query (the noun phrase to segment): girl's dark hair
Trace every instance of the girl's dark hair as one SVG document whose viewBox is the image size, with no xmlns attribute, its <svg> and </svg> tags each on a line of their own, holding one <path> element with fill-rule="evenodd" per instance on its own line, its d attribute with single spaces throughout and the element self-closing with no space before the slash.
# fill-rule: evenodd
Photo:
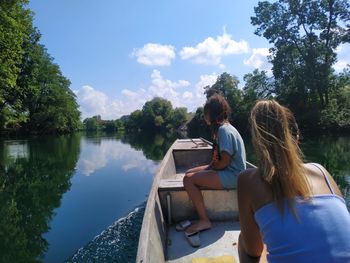
<svg viewBox="0 0 350 263">
<path fill-rule="evenodd" d="M 204 106 L 204 114 L 209 116 L 209 119 L 211 123 L 221 123 L 224 121 L 229 120 L 229 119 L 231 112 L 230 106 L 223 96 L 222 96 L 218 94 L 213 94 L 207 101 Z"/>
<path fill-rule="evenodd" d="M 229 120 L 231 113 L 231 109 L 228 103 L 223 96 L 222 96 L 218 94 L 213 94 L 207 101 L 204 106 L 204 116 L 208 116 L 210 121 L 211 131 L 213 139 L 215 138 L 218 129 L 221 124 L 222 123 Z"/>
</svg>

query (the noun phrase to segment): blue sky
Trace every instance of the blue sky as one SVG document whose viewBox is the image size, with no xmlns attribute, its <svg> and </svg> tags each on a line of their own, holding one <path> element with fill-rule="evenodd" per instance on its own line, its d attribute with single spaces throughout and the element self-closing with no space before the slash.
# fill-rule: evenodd
<svg viewBox="0 0 350 263">
<path fill-rule="evenodd" d="M 269 43 L 264 39 L 253 34 L 255 29 L 250 23 L 250 17 L 254 15 L 254 7 L 258 1 L 249 0 L 231 1 L 225 0 L 209 1 L 205 0 L 177 1 L 159 0 L 138 1 L 132 0 L 105 0 L 101 1 L 83 0 L 31 0 L 29 7 L 35 14 L 34 23 L 42 34 L 42 42 L 59 65 L 63 73 L 71 82 L 71 88 L 76 94 L 83 118 L 99 114 L 105 119 L 115 119 L 142 107 L 145 102 L 155 96 L 161 96 L 171 101 L 174 107 L 184 106 L 193 111 L 204 103 L 203 87 L 214 83 L 218 75 L 225 71 L 238 77 L 243 85 L 243 76 L 256 68 L 268 70 L 272 67 L 267 61 Z M 335 67 L 339 72 L 350 60 L 350 45 L 342 45 L 338 51 L 338 61 Z"/>
</svg>

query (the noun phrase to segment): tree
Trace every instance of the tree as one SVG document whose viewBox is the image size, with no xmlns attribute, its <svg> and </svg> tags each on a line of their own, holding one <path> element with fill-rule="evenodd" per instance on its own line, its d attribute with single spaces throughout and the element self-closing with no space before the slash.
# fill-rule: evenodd
<svg viewBox="0 0 350 263">
<path fill-rule="evenodd" d="M 242 118 L 241 110 L 241 106 L 243 95 L 242 90 L 238 88 L 239 81 L 237 77 L 224 72 L 218 77 L 216 82 L 212 86 L 208 86 L 204 88 L 205 90 L 204 94 L 206 94 L 207 99 L 214 94 L 217 93 L 221 95 L 226 99 L 230 106 L 232 111 L 231 119 L 236 122 L 239 127 L 244 121 Z"/>
<path fill-rule="evenodd" d="M 0 4 L 0 128 L 3 127 L 7 119 L 6 113 L 13 112 L 20 104 L 19 97 L 21 93 L 21 88 L 16 85 L 17 78 L 20 71 L 21 63 L 23 56 L 23 43 L 29 26 L 31 28 L 31 12 L 23 7 L 29 2 L 25 0 L 13 0 L 11 1 L 1 1 Z"/>
<path fill-rule="evenodd" d="M 143 116 L 142 112 L 141 110 L 137 110 L 133 112 L 132 112 L 125 122 L 125 128 L 128 130 L 133 130 L 138 131 L 140 128 L 141 130 L 141 124 Z"/>
<path fill-rule="evenodd" d="M 147 101 L 143 107 L 142 110 L 142 121 L 141 128 L 147 130 L 162 129 L 166 127 L 168 123 L 169 124 L 173 109 L 170 101 L 167 100 L 159 97 L 154 97 L 151 101 Z"/>
<path fill-rule="evenodd" d="M 174 128 L 178 128 L 187 121 L 188 117 L 187 108 L 183 107 L 178 107 L 177 109 L 176 107 L 172 114 L 171 119 L 171 127 Z"/>
<path fill-rule="evenodd" d="M 80 114 L 76 100 L 75 94 L 69 89 L 70 81 L 63 76 L 58 65 L 53 62 L 53 58 L 48 53 L 44 46 L 39 43 L 41 35 L 39 31 L 33 27 L 32 20 L 32 13 L 24 7 L 28 1 L 22 0 L 12 0 L 0 2 L 0 121 L 0 129 L 8 127 L 25 130 L 35 133 L 63 133 L 75 131 L 80 125 Z"/>
<path fill-rule="evenodd" d="M 188 136 L 192 138 L 201 137 L 203 137 L 209 140 L 211 140 L 211 134 L 209 126 L 206 123 L 204 119 L 204 112 L 203 107 L 199 107 L 196 111 L 194 116 L 189 122 L 187 126 L 188 130 Z"/>
<path fill-rule="evenodd" d="M 121 119 L 115 120 L 115 126 L 117 131 L 119 132 L 124 130 L 125 128 L 124 124 L 126 123 L 120 118 Z"/>
<path fill-rule="evenodd" d="M 226 72 L 225 72 L 218 76 L 218 77 L 216 82 L 211 86 L 207 86 L 204 88 L 205 90 L 204 94 L 206 95 L 207 99 L 216 93 L 222 95 L 228 101 L 230 105 L 234 107 L 239 104 L 240 98 L 242 94 L 241 95 L 241 90 L 238 89 L 239 79 L 235 76 L 231 75 Z"/>
<path fill-rule="evenodd" d="M 300 116 L 307 113 L 311 114 L 314 121 L 318 121 L 318 113 L 329 104 L 329 97 L 331 88 L 332 66 L 336 61 L 336 54 L 335 50 L 339 45 L 350 41 L 349 27 L 350 15 L 350 3 L 346 0 L 324 0 L 320 1 L 306 0 L 279 0 L 273 3 L 265 1 L 259 3 L 255 9 L 255 17 L 251 17 L 251 23 L 257 27 L 255 34 L 263 36 L 275 45 L 270 50 L 272 54 L 269 58 L 273 65 L 273 72 L 276 82 L 276 94 L 278 99 L 289 107 Z"/>
<path fill-rule="evenodd" d="M 331 92 L 330 97 L 330 101 L 328 105 L 322 110 L 321 115 L 321 121 L 323 129 L 329 129 L 333 128 L 340 130 L 350 130 L 350 66 L 333 79 L 333 86 L 337 87 Z"/>
<path fill-rule="evenodd" d="M 256 69 L 251 73 L 245 74 L 243 78 L 245 82 L 245 86 L 243 88 L 243 97 L 241 105 L 242 123 L 244 127 L 248 127 L 248 121 L 251 109 L 255 104 L 257 100 L 262 99 L 268 99 L 273 97 L 275 88 L 274 81 L 272 77 L 268 77 L 266 71 L 260 71 Z"/>
<path fill-rule="evenodd" d="M 274 86 L 274 81 L 272 77 L 268 77 L 266 71 L 260 71 L 256 69 L 251 73 L 245 74 L 243 78 L 245 82 L 245 86 L 243 88 L 244 93 L 247 94 L 251 94 L 254 99 L 266 99 L 272 97 L 275 91 Z"/>
<path fill-rule="evenodd" d="M 88 118 L 84 119 L 83 124 L 84 122 L 85 128 L 88 131 L 97 131 L 99 127 L 98 126 L 97 119 L 94 117 L 90 118 Z"/>
<path fill-rule="evenodd" d="M 107 132 L 115 132 L 117 128 L 116 125 L 115 121 L 110 120 L 108 121 L 104 121 L 102 129 Z"/>
<path fill-rule="evenodd" d="M 33 29 L 30 36 L 29 40 L 26 42 L 27 46 L 22 65 L 22 69 L 17 82 L 18 86 L 22 87 L 22 107 L 25 112 L 28 112 L 28 120 L 25 125 L 28 130 L 35 131 L 39 133 L 51 133 L 56 132 L 60 133 L 73 131 L 77 129 L 79 124 L 80 114 L 75 94 L 69 89 L 70 81 L 63 76 L 57 64 L 53 63 L 53 58 L 49 55 L 44 47 L 38 43 L 41 34 L 38 31 Z"/>
</svg>

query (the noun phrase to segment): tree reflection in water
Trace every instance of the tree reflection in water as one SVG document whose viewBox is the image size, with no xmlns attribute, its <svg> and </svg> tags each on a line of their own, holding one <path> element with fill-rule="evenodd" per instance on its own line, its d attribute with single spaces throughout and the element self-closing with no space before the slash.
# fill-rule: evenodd
<svg viewBox="0 0 350 263">
<path fill-rule="evenodd" d="M 330 173 L 334 178 L 341 189 L 344 195 L 348 208 L 350 208 L 350 137 L 332 136 L 322 136 L 316 139 L 310 139 L 306 138 L 302 141 L 301 146 L 307 162 L 316 162 L 322 164 Z"/>
<path fill-rule="evenodd" d="M 60 206 L 60 201 L 63 195 L 70 187 L 70 179 L 72 176 L 79 156 L 80 148 L 80 135 L 71 135 L 73 136 L 48 137 L 23 141 L 1 141 L 0 150 L 0 242 L 0 262 L 40 262 L 40 259 L 48 247 L 48 242 L 43 238 L 43 234 L 49 230 L 49 224 L 52 217 L 54 209 Z"/>
<path fill-rule="evenodd" d="M 127 143 L 131 145 L 131 147 L 137 150 L 141 150 L 146 158 L 155 161 L 161 161 L 168 150 L 174 141 L 178 138 L 182 138 L 182 135 L 175 133 L 161 133 L 163 134 L 157 133 L 144 132 L 140 132 L 135 134 L 127 134 L 120 140 L 124 143 Z"/>
</svg>

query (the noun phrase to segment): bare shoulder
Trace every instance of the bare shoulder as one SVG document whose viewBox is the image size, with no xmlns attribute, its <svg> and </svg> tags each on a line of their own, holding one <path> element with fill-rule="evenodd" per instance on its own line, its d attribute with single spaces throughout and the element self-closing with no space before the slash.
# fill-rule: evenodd
<svg viewBox="0 0 350 263">
<path fill-rule="evenodd" d="M 273 198 L 271 189 L 268 183 L 263 180 L 258 169 L 256 168 L 252 168 L 246 170 L 239 175 L 237 184 L 238 192 L 241 196 L 248 200 L 254 212 L 255 211 L 264 205 L 272 201 Z"/>
<path fill-rule="evenodd" d="M 259 180 L 258 168 L 248 168 L 239 174 L 237 183 L 238 187 L 245 188 L 250 188 L 255 185 L 256 185 Z"/>
<path fill-rule="evenodd" d="M 308 164 L 304 164 L 306 170 L 306 174 L 311 182 L 311 186 L 313 194 L 326 194 L 329 192 L 329 188 L 327 184 L 326 183 L 324 176 L 326 176 L 331 185 L 334 190 L 334 191 L 338 196 L 342 196 L 342 194 L 337 184 L 333 178 L 327 170 L 327 169 L 320 164 L 310 163 L 306 163 Z"/>
</svg>

